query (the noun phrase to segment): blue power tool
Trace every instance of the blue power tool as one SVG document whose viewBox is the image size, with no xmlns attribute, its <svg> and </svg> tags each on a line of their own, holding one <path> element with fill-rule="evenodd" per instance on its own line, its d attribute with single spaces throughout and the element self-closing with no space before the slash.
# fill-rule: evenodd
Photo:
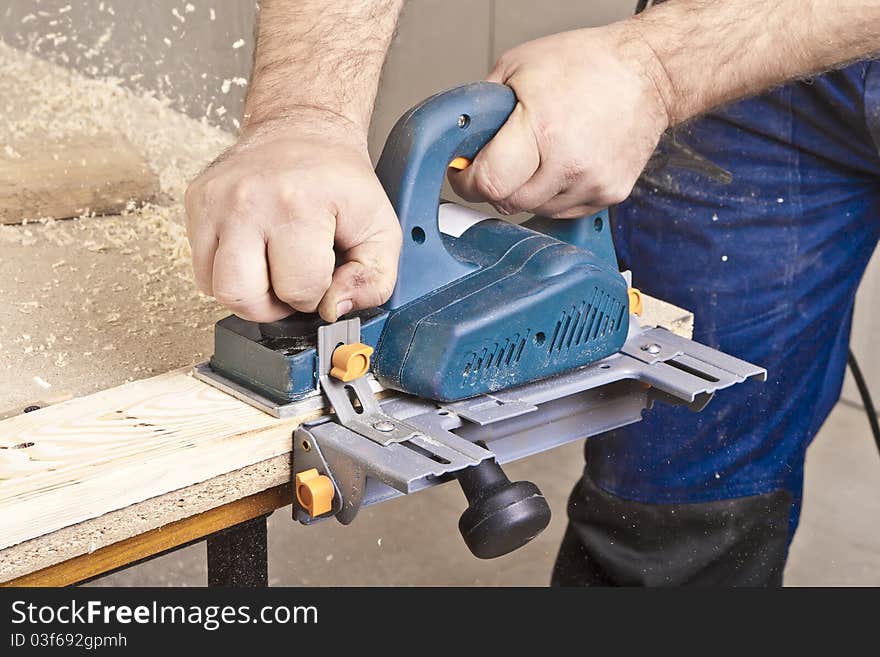
<svg viewBox="0 0 880 657">
<path fill-rule="evenodd" d="M 404 115 L 392 131 L 376 170 L 401 221 L 404 237 L 396 288 L 381 312 L 361 313 L 364 342 L 377 349 L 371 371 L 383 386 L 440 401 L 453 401 L 529 382 L 587 364 L 619 351 L 626 338 L 629 321 L 627 283 L 618 271 L 606 213 L 577 220 L 554 222 L 536 218 L 520 226 L 496 219 L 481 221 L 457 236 L 443 235 L 438 224 L 441 185 L 449 163 L 458 157 L 471 158 L 492 138 L 514 108 L 516 97 L 507 86 L 479 82 L 434 96 Z M 218 325 L 216 351 L 210 363 L 213 369 L 282 403 L 312 395 L 316 388 L 316 317 L 295 316 L 274 325 L 258 326 L 231 317 Z"/>
<path fill-rule="evenodd" d="M 332 405 L 333 414 L 298 428 L 294 436 L 295 516 L 304 523 L 330 515 L 349 523 L 361 506 L 456 477 L 471 504 L 459 523 L 466 542 L 476 556 L 495 557 L 523 545 L 549 523 L 549 508 L 534 483 L 508 481 L 498 464 L 631 422 L 656 400 L 702 408 L 716 390 L 766 373 L 760 368 L 658 329 L 642 328 L 631 313 L 629 283 L 618 269 L 606 211 L 572 221 L 535 217 L 518 226 L 440 200 L 442 181 L 450 163 L 468 162 L 497 133 L 515 107 L 515 94 L 506 86 L 482 82 L 459 87 L 431 97 L 405 114 L 392 129 L 376 171 L 400 219 L 404 238 L 395 290 L 384 307 L 354 314 L 328 326 L 317 317 L 298 314 L 271 324 L 257 324 L 232 316 L 217 322 L 214 353 L 208 365 L 197 368 L 197 376 L 279 417 L 293 416 L 318 407 Z M 404 392 L 376 400 L 377 390 Z"/>
</svg>

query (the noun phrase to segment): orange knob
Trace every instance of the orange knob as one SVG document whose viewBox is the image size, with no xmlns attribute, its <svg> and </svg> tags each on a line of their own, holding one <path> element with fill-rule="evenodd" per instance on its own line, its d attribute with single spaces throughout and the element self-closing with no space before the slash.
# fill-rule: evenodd
<svg viewBox="0 0 880 657">
<path fill-rule="evenodd" d="M 463 170 L 471 164 L 471 160 L 465 157 L 456 157 L 449 163 L 448 167 L 458 170 Z"/>
<path fill-rule="evenodd" d="M 629 288 L 628 291 L 630 310 L 631 313 L 641 316 L 643 310 L 642 293 L 637 288 Z"/>
<path fill-rule="evenodd" d="M 337 347 L 332 356 L 332 367 L 330 371 L 330 375 L 344 382 L 348 382 L 363 376 L 368 371 L 370 363 L 370 357 L 374 350 L 370 346 L 360 343 L 346 344 Z"/>
<path fill-rule="evenodd" d="M 333 483 L 328 476 L 319 474 L 316 468 L 295 474 L 295 490 L 297 499 L 301 505 L 309 514 L 313 518 L 327 513 L 331 510 L 334 493 Z"/>
</svg>

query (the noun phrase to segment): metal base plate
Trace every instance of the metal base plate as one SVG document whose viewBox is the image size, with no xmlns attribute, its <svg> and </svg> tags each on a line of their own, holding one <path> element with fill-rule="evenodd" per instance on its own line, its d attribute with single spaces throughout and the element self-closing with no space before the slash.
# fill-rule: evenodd
<svg viewBox="0 0 880 657">
<path fill-rule="evenodd" d="M 446 481 L 456 471 L 494 457 L 502 464 L 641 420 L 641 413 L 656 401 L 686 405 L 696 412 L 704 408 L 716 391 L 752 378 L 766 381 L 766 370 L 659 328 L 642 328 L 633 322 L 628 339 L 620 353 L 563 374 L 495 393 L 451 403 L 440 403 L 396 392 L 379 401 L 372 396 L 382 389 L 371 376 L 358 380 L 358 397 L 362 403 L 361 417 L 373 428 L 374 422 L 387 418 L 398 430 L 391 441 L 359 430 L 359 425 L 340 421 L 353 413 L 347 393 L 336 389 L 330 396 L 342 409 L 337 419 L 329 415 L 299 427 L 294 434 L 294 459 L 297 471 L 314 467 L 330 476 L 337 493 L 331 513 L 344 523 L 351 522 L 359 508 Z M 328 399 L 322 394 L 281 406 L 211 371 L 207 365 L 199 365 L 194 376 L 276 417 L 290 417 L 326 407 Z M 295 503 L 294 514 L 304 524 L 314 521 Z"/>
</svg>

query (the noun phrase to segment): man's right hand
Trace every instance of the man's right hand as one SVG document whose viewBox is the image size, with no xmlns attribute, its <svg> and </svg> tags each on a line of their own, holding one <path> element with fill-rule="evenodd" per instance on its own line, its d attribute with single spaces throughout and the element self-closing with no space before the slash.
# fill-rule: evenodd
<svg viewBox="0 0 880 657">
<path fill-rule="evenodd" d="M 336 115 L 305 109 L 297 119 L 274 120 L 248 127 L 238 143 L 190 184 L 186 194 L 187 230 L 192 251 L 195 277 L 199 287 L 243 319 L 265 322 L 278 320 L 296 311 L 317 312 L 328 322 L 352 310 L 374 307 L 387 301 L 394 287 L 401 240 L 400 226 L 392 207 L 373 170 L 362 134 Z"/>
</svg>

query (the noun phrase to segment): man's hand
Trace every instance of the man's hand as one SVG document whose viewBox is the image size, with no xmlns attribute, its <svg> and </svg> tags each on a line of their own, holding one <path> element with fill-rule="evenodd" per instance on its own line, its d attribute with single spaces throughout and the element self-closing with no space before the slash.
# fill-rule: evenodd
<svg viewBox="0 0 880 657">
<path fill-rule="evenodd" d="M 469 201 L 487 200 L 504 215 L 529 210 L 546 216 L 568 218 L 592 213 L 626 198 L 669 122 L 659 85 L 661 72 L 653 61 L 653 55 L 636 34 L 618 25 L 603 28 L 569 31 L 529 42 L 504 53 L 487 79 L 508 85 L 516 92 L 519 102 L 508 121 L 465 171 L 450 171 L 449 179 L 457 193 Z"/>
<path fill-rule="evenodd" d="M 352 310 L 373 307 L 387 301 L 393 290 L 401 241 L 399 222 L 374 172 L 367 152 L 366 137 L 381 70 L 403 0 L 348 0 L 343 3 L 328 3 L 324 0 L 261 0 L 253 76 L 245 105 L 244 128 L 239 142 L 190 185 L 186 195 L 189 240 L 192 248 L 194 271 L 199 287 L 245 319 L 265 322 L 279 320 L 295 311 L 317 312 L 328 322 Z"/>
<path fill-rule="evenodd" d="M 626 198 L 665 129 L 725 103 L 765 91 L 772 86 L 880 53 L 880 0 L 780 0 L 770 3 L 765 0 L 668 0 L 634 17 L 605 27 L 562 33 L 527 43 L 504 54 L 487 79 L 511 85 L 520 100 L 510 119 L 467 169 L 449 175 L 453 188 L 466 200 L 489 200 L 502 214 L 528 210 L 549 216 L 574 218 L 618 202 Z"/>
<path fill-rule="evenodd" d="M 188 235 L 192 246 L 194 270 L 199 287 L 242 318 L 258 321 L 275 321 L 296 311 L 317 312 L 329 322 L 350 311 L 380 305 L 389 297 L 394 287 L 401 236 L 398 220 L 373 171 L 362 134 L 337 116 L 305 109 L 296 121 L 275 120 L 247 129 L 239 143 L 194 181 L 187 192 Z"/>
</svg>

